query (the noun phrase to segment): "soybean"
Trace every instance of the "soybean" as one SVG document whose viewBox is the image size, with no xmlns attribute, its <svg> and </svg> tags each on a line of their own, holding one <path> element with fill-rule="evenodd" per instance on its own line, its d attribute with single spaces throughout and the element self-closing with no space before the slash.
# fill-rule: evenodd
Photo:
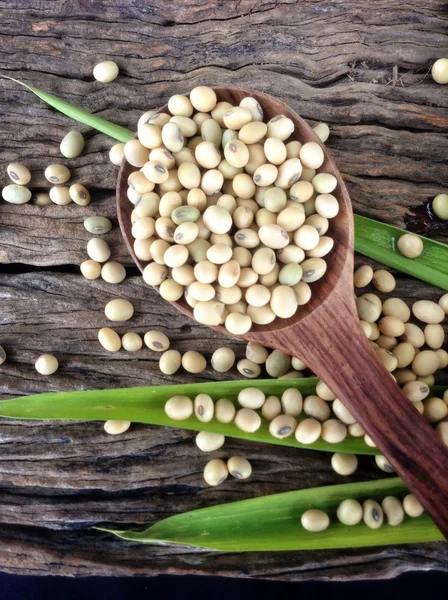
<svg viewBox="0 0 448 600">
<path fill-rule="evenodd" d="M 86 279 L 90 280 L 94 280 L 100 277 L 102 268 L 99 262 L 92 260 L 86 260 L 80 265 L 80 269 L 82 274 Z"/>
<path fill-rule="evenodd" d="M 238 397 L 238 401 L 241 406 L 246 408 L 257 409 L 262 407 L 265 401 L 265 395 L 261 389 L 255 388 L 245 388 L 239 392 Z"/>
<path fill-rule="evenodd" d="M 61 164 L 54 164 L 47 167 L 44 173 L 46 179 L 50 182 L 54 184 L 61 184 L 65 183 L 70 179 L 71 175 L 69 169 L 65 166 Z"/>
<path fill-rule="evenodd" d="M 363 508 L 359 502 L 355 499 L 347 498 L 341 502 L 337 509 L 336 513 L 339 521 L 345 525 L 349 526 L 353 526 L 358 524 L 362 520 L 363 516 Z"/>
<path fill-rule="evenodd" d="M 389 525 L 394 526 L 401 524 L 404 518 L 404 512 L 402 504 L 396 497 L 390 496 L 386 496 L 383 500 L 381 504 L 383 512 Z"/>
<path fill-rule="evenodd" d="M 376 501 L 372 500 L 366 500 L 363 504 L 363 518 L 364 522 L 369 528 L 373 529 L 377 529 L 382 526 L 384 517 L 382 508 Z"/>
<path fill-rule="evenodd" d="M 280 399 L 276 396 L 269 396 L 265 401 L 261 409 L 262 416 L 269 421 L 271 421 L 281 414 L 282 410 Z"/>
<path fill-rule="evenodd" d="M 119 70 L 118 66 L 115 62 L 111 61 L 103 61 L 95 66 L 93 70 L 93 75 L 96 80 L 102 83 L 109 83 L 113 81 L 118 76 Z"/>
<path fill-rule="evenodd" d="M 302 444 L 307 445 L 311 444 L 318 440 L 321 434 L 322 425 L 318 420 L 312 419 L 305 419 L 300 421 L 297 428 L 295 432 L 295 436 L 297 441 Z"/>
<path fill-rule="evenodd" d="M 373 270 L 371 266 L 367 265 L 363 265 L 357 269 L 354 274 L 354 287 L 359 288 L 366 287 L 372 281 L 373 277 Z"/>
<path fill-rule="evenodd" d="M 353 474 L 356 470 L 358 466 L 358 460 L 356 456 L 352 454 L 334 453 L 331 459 L 331 464 L 334 471 L 340 475 L 347 476 Z"/>
<path fill-rule="evenodd" d="M 87 253 L 91 259 L 100 263 L 105 262 L 110 258 L 111 252 L 107 242 L 99 238 L 92 238 L 87 245 Z"/>
<path fill-rule="evenodd" d="M 210 432 L 203 432 L 205 431 L 197 433 L 195 440 L 196 444 L 201 451 L 206 452 L 211 452 L 217 450 L 222 447 L 225 441 L 225 436 L 221 434 L 218 434 Z"/>
<path fill-rule="evenodd" d="M 211 397 L 208 394 L 203 393 L 196 395 L 194 402 L 194 410 L 195 414 L 199 421 L 203 422 L 207 422 L 211 421 L 214 415 L 214 403 Z"/>
<path fill-rule="evenodd" d="M 249 433 L 253 433 L 259 429 L 261 425 L 261 419 L 259 415 L 252 409 L 246 408 L 242 408 L 236 412 L 234 420 L 236 426 L 241 430 Z"/>
<path fill-rule="evenodd" d="M 84 220 L 84 226 L 87 231 L 93 234 L 102 235 L 108 233 L 112 228 L 112 224 L 110 220 L 104 217 L 100 217 L 92 216 L 94 217 L 89 217 Z"/>
<path fill-rule="evenodd" d="M 56 357 L 50 354 L 43 354 L 35 361 L 35 367 L 38 373 L 44 375 L 51 375 L 55 373 L 58 369 L 59 363 Z"/>
<path fill-rule="evenodd" d="M 60 150 L 64 157 L 71 159 L 76 157 L 80 155 L 85 145 L 85 141 L 83 135 L 79 131 L 73 130 L 65 135 L 61 142 L 60 146 Z"/>
<path fill-rule="evenodd" d="M 152 330 L 147 332 L 144 336 L 144 341 L 147 347 L 157 352 L 163 352 L 169 349 L 170 343 L 169 338 L 162 332 L 156 330 Z"/>
<path fill-rule="evenodd" d="M 111 352 L 116 352 L 120 350 L 122 344 L 120 337 L 117 332 L 111 329 L 106 327 L 101 329 L 98 333 L 98 339 L 102 347 Z"/>
<path fill-rule="evenodd" d="M 19 163 L 12 163 L 7 166 L 7 172 L 11 180 L 16 184 L 24 186 L 28 184 L 31 180 L 31 174 L 28 168 L 23 165 Z"/>
<path fill-rule="evenodd" d="M 107 303 L 105 310 L 105 314 L 108 319 L 112 321 L 127 321 L 132 317 L 134 312 L 134 308 L 131 302 L 125 299 L 114 299 Z"/>
<path fill-rule="evenodd" d="M 324 511 L 317 509 L 310 509 L 302 514 L 301 519 L 301 523 L 304 529 L 311 532 L 321 532 L 327 529 L 330 523 L 330 520 L 328 516 Z"/>
<path fill-rule="evenodd" d="M 193 413 L 193 402 L 188 396 L 184 395 L 177 395 L 170 398 L 165 404 L 164 410 L 166 414 L 170 419 L 179 421 L 188 419 Z"/>
<path fill-rule="evenodd" d="M 182 357 L 182 366 L 187 372 L 196 374 L 201 372 L 205 370 L 206 366 L 206 360 L 204 356 L 198 352 L 194 351 L 187 351 Z"/>
<path fill-rule="evenodd" d="M 118 435 L 123 433 L 127 431 L 130 427 L 131 423 L 130 421 L 114 420 L 109 420 L 104 423 L 104 429 L 108 434 L 113 435 Z"/>
<path fill-rule="evenodd" d="M 21 185 L 15 184 L 11 184 L 6 186 L 2 190 L 2 196 L 4 200 L 10 203 L 15 204 L 24 204 L 28 202 L 31 198 L 31 191 L 27 188 Z"/>
<path fill-rule="evenodd" d="M 227 467 L 230 474 L 237 479 L 243 480 L 249 478 L 252 472 L 252 468 L 250 462 L 246 459 L 242 457 L 238 456 L 232 456 L 227 462 Z"/>
<path fill-rule="evenodd" d="M 214 459 L 209 462 L 205 466 L 203 475 L 205 480 L 208 485 L 212 486 L 216 486 L 221 484 L 227 479 L 228 475 L 228 469 L 226 464 L 223 460 L 219 459 Z"/>
<path fill-rule="evenodd" d="M 424 508 L 414 494 L 408 494 L 403 500 L 403 508 L 405 513 L 409 516 L 414 518 L 420 516 L 424 512 Z"/>
<path fill-rule="evenodd" d="M 69 189 L 67 186 L 58 185 L 51 188 L 49 194 L 51 200 L 54 204 L 61 205 L 65 205 L 70 204 L 72 200 Z"/>
<path fill-rule="evenodd" d="M 133 332 L 129 332 L 124 334 L 121 341 L 124 350 L 131 352 L 137 352 L 142 348 L 143 344 L 142 337 L 138 334 Z"/>
<path fill-rule="evenodd" d="M 420 237 L 414 234 L 407 233 L 400 236 L 397 241 L 397 247 L 401 254 L 408 258 L 417 258 L 422 254 L 423 250 L 423 243 Z"/>
<path fill-rule="evenodd" d="M 236 409 L 233 403 L 228 399 L 224 398 L 220 398 L 215 405 L 215 417 L 219 422 L 224 423 L 228 423 L 232 422 L 234 418 L 236 413 Z"/>
<path fill-rule="evenodd" d="M 213 354 L 211 358 L 211 364 L 213 369 L 217 371 L 222 373 L 226 372 L 231 369 L 235 362 L 235 353 L 231 348 L 223 347 L 216 350 Z"/>
</svg>

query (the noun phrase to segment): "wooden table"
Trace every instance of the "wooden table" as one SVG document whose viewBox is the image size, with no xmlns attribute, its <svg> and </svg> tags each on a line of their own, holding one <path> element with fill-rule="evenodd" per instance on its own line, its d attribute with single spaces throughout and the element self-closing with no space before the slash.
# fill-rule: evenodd
<svg viewBox="0 0 448 600">
<path fill-rule="evenodd" d="M 117 123 L 134 129 L 140 112 L 162 105 L 172 93 L 185 92 L 198 84 L 251 86 L 277 96 L 311 122 L 327 121 L 332 131 L 328 144 L 346 180 L 356 212 L 402 226 L 410 206 L 421 205 L 442 190 L 448 179 L 447 88 L 435 84 L 428 73 L 433 60 L 448 53 L 443 1 L 376 0 L 275 2 L 265 0 L 148 2 L 46 2 L 25 0 L 1 9 L 0 72 L 25 80 Z M 100 423 L 49 423 L 2 421 L 0 428 L 0 569 L 13 573 L 75 575 L 152 575 L 160 573 L 193 573 L 283 580 L 385 578 L 412 569 L 448 569 L 448 550 L 444 543 L 349 551 L 265 553 L 243 555 L 124 543 L 88 528 L 99 523 L 135 528 L 185 510 L 276 492 L 340 482 L 341 478 L 331 471 L 329 455 L 227 440 L 223 454 L 242 453 L 252 461 L 255 475 L 247 483 L 228 481 L 217 489 L 206 488 L 200 474 L 207 459 L 196 450 L 191 432 L 136 425 L 120 437 L 107 436 Z M 119 286 L 85 280 L 79 273 L 89 237 L 82 224 L 87 215 L 105 215 L 115 221 L 114 190 L 117 169 L 107 161 L 111 140 L 83 126 L 87 142 L 83 155 L 67 162 L 75 180 L 85 183 L 94 197 L 89 207 L 67 206 L 0 205 L 0 341 L 9 356 L 0 371 L 0 398 L 7 398 L 37 392 L 156 384 L 192 381 L 184 372 L 170 378 L 159 374 L 154 352 L 108 354 L 97 343 L 97 330 L 106 325 L 102 307 L 118 295 L 134 300 L 137 316 L 118 330 L 143 333 L 150 328 L 162 328 L 181 352 L 194 347 L 209 356 L 220 344 L 230 344 L 243 356 L 245 346 L 214 334 L 181 316 L 146 286 L 130 265 L 127 280 Z M 11 81 L 0 80 L 2 186 L 8 182 L 4 167 L 17 159 L 31 167 L 35 191 L 48 189 L 42 172 L 49 163 L 61 160 L 58 143 L 73 124 Z M 398 275 L 397 295 L 406 298 L 437 298 L 441 293 L 430 286 Z M 93 81 L 92 68 L 101 59 L 116 59 L 121 76 L 109 86 Z M 38 376 L 33 363 L 41 352 L 54 352 L 60 359 L 60 370 L 52 377 Z M 128 255 L 116 226 L 107 237 L 115 259 L 129 266 Z M 370 459 L 365 458 L 349 482 L 383 476 Z M 209 368 L 197 379 L 209 380 L 218 376 Z"/>
</svg>

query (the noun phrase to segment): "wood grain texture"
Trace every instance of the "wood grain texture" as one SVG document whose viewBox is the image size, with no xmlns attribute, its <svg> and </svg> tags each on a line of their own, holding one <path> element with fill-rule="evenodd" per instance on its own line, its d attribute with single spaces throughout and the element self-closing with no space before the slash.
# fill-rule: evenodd
<svg viewBox="0 0 448 600">
<path fill-rule="evenodd" d="M 97 3 L 27 1 L 1 4 L 2 37 L 0 71 L 27 81 L 126 127 L 133 128 L 141 111 L 163 105 L 172 93 L 186 91 L 200 83 L 254 87 L 280 98 L 311 123 L 328 121 L 333 132 L 327 144 L 343 175 L 356 212 L 402 226 L 409 207 L 419 205 L 441 191 L 447 179 L 447 90 L 433 82 L 428 72 L 433 61 L 448 52 L 444 1 L 400 3 L 396 0 L 332 2 L 310 0 L 274 2 L 270 0 L 152 2 L 139 5 L 113 0 Z M 235 555 L 174 548 L 127 544 L 87 529 L 92 524 L 137 526 L 188 509 L 255 495 L 342 481 L 329 467 L 329 455 L 273 448 L 229 440 L 223 450 L 245 454 L 254 462 L 254 478 L 244 485 L 229 481 L 215 491 L 202 485 L 200 473 L 207 459 L 195 452 L 191 433 L 136 425 L 119 439 L 107 437 L 100 424 L 64 423 L 40 424 L 2 422 L 0 438 L 0 569 L 16 573 L 84 575 L 153 575 L 161 572 L 209 574 L 291 580 L 389 577 L 411 569 L 448 569 L 448 555 L 445 543 L 349 551 Z M 90 207 L 0 207 L 0 307 L 0 339 L 10 358 L 1 368 L 0 394 L 2 398 L 46 390 L 97 388 L 167 382 L 156 370 L 156 357 L 146 349 L 136 358 L 124 352 L 112 357 L 96 344 L 96 331 L 105 324 L 102 309 L 107 300 L 118 295 L 135 299 L 136 318 L 119 332 L 164 328 L 180 351 L 195 347 L 209 356 L 214 348 L 230 341 L 192 323 L 157 298 L 135 275 L 119 286 L 84 281 L 73 267 L 86 258 L 85 247 L 88 237 L 81 223 L 90 214 L 114 215 L 116 168 L 107 161 L 112 141 L 81 126 L 87 137 L 86 151 L 68 163 L 76 181 L 84 181 L 94 193 Z M 47 189 L 42 170 L 51 162 L 61 160 L 58 144 L 72 124 L 12 82 L 0 79 L 1 142 L 0 159 L 3 164 L 20 159 L 32 169 L 34 190 Z M 116 59 L 122 74 L 108 87 L 92 80 L 92 67 L 101 59 Z M 396 293 L 404 298 L 438 298 L 438 291 L 423 283 L 400 277 Z M 61 356 L 61 369 L 53 378 L 38 377 L 33 368 L 34 359 L 45 350 Z M 116 228 L 108 236 L 115 259 L 130 263 Z M 366 458 L 352 481 L 383 476 Z M 170 380 L 180 382 L 191 379 L 180 372 Z M 242 356 L 244 348 L 236 341 L 229 342 Z M 216 376 L 208 369 L 203 378 Z M 393 81 L 394 66 L 399 76 Z"/>
</svg>

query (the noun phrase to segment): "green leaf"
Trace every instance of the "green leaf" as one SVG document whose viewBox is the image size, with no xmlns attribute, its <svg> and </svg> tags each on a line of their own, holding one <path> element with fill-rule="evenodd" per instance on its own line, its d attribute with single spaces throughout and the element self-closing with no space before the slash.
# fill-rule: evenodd
<svg viewBox="0 0 448 600">
<path fill-rule="evenodd" d="M 215 400 L 223 397 L 228 398 L 235 403 L 239 392 L 246 387 L 255 387 L 263 390 L 266 395 L 281 395 L 286 388 L 295 387 L 305 395 L 314 394 L 318 378 L 303 378 L 292 380 L 256 380 L 230 381 L 177 385 L 74 392 L 46 393 L 9 400 L 0 401 L 0 417 L 27 419 L 42 419 L 46 420 L 63 419 L 88 421 L 93 420 L 123 420 L 139 423 L 168 426 L 198 431 L 207 431 L 222 434 L 229 437 L 291 447 L 325 451 L 375 455 L 380 453 L 377 449 L 367 446 L 362 438 L 347 437 L 344 441 L 338 444 L 331 444 L 321 439 L 310 445 L 304 445 L 297 442 L 294 436 L 282 440 L 272 437 L 269 432 L 268 424 L 264 419 L 260 429 L 254 433 L 247 433 L 238 429 L 234 423 L 224 424 L 214 420 L 204 424 L 193 416 L 183 421 L 173 421 L 165 414 L 164 407 L 166 401 L 171 397 L 178 394 L 188 395 L 193 398 L 200 393 L 207 393 Z"/>
<path fill-rule="evenodd" d="M 355 250 L 362 254 L 409 275 L 427 282 L 444 290 L 448 290 L 448 245 L 440 243 L 425 237 L 419 236 L 425 248 L 419 257 L 412 259 L 402 256 L 396 245 L 398 238 L 406 232 L 402 229 L 354 214 L 355 234 Z"/>
<path fill-rule="evenodd" d="M 2 75 L 4 77 L 22 85 L 40 98 L 49 105 L 69 117 L 77 121 L 85 124 L 121 142 L 126 142 L 133 138 L 135 133 L 121 126 L 112 123 L 88 112 L 47 92 L 41 90 L 31 85 L 10 77 Z"/>
<path fill-rule="evenodd" d="M 406 517 L 400 526 L 384 525 L 376 530 L 369 529 L 364 523 L 353 526 L 345 526 L 336 519 L 336 510 L 342 499 L 355 498 L 361 501 L 371 498 L 381 501 L 385 496 L 394 495 L 402 498 L 409 492 L 398 477 L 376 481 L 337 485 L 289 492 L 219 505 L 192 511 L 170 517 L 155 524 L 142 532 L 138 532 L 98 528 L 126 540 L 152 544 L 179 544 L 230 552 L 304 550 L 347 548 L 428 542 L 442 540 L 443 536 L 427 514 L 414 518 Z M 323 532 L 315 533 L 305 531 L 300 522 L 301 515 L 310 508 L 320 508 L 330 515 L 330 527 Z"/>
</svg>

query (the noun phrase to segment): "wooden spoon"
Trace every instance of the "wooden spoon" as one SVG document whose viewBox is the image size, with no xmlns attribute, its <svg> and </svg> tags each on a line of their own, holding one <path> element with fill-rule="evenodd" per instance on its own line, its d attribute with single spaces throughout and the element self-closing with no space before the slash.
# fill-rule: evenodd
<svg viewBox="0 0 448 600">
<path fill-rule="evenodd" d="M 329 233 L 336 243 L 328 258 L 328 270 L 322 279 L 312 284 L 313 295 L 309 303 L 301 307 L 291 319 L 278 319 L 266 326 L 253 325 L 252 331 L 241 337 L 284 352 L 303 360 L 316 375 L 325 381 L 374 441 L 409 487 L 428 511 L 444 535 L 448 538 L 448 450 L 434 430 L 412 405 L 377 358 L 359 324 L 353 285 L 353 246 L 354 228 L 350 198 L 338 169 L 327 151 L 308 124 L 286 105 L 272 97 L 254 90 L 239 88 L 215 88 L 218 99 L 236 105 L 246 96 L 255 97 L 262 107 L 266 121 L 279 114 L 287 115 L 295 123 L 295 132 L 292 137 L 304 143 L 310 141 L 318 142 L 324 150 L 325 160 L 320 171 L 333 174 L 339 180 L 335 193 L 340 205 L 339 215 L 331 221 Z M 131 255 L 142 272 L 146 264 L 138 259 L 134 253 L 130 217 L 133 207 L 127 198 L 127 178 L 136 169 L 124 161 L 119 172 L 117 187 L 117 209 L 121 230 Z M 173 304 L 182 312 L 192 318 L 192 308 L 183 300 Z M 215 327 L 222 333 L 229 333 L 222 327 Z M 166 105 L 159 112 L 168 112 Z"/>
</svg>

